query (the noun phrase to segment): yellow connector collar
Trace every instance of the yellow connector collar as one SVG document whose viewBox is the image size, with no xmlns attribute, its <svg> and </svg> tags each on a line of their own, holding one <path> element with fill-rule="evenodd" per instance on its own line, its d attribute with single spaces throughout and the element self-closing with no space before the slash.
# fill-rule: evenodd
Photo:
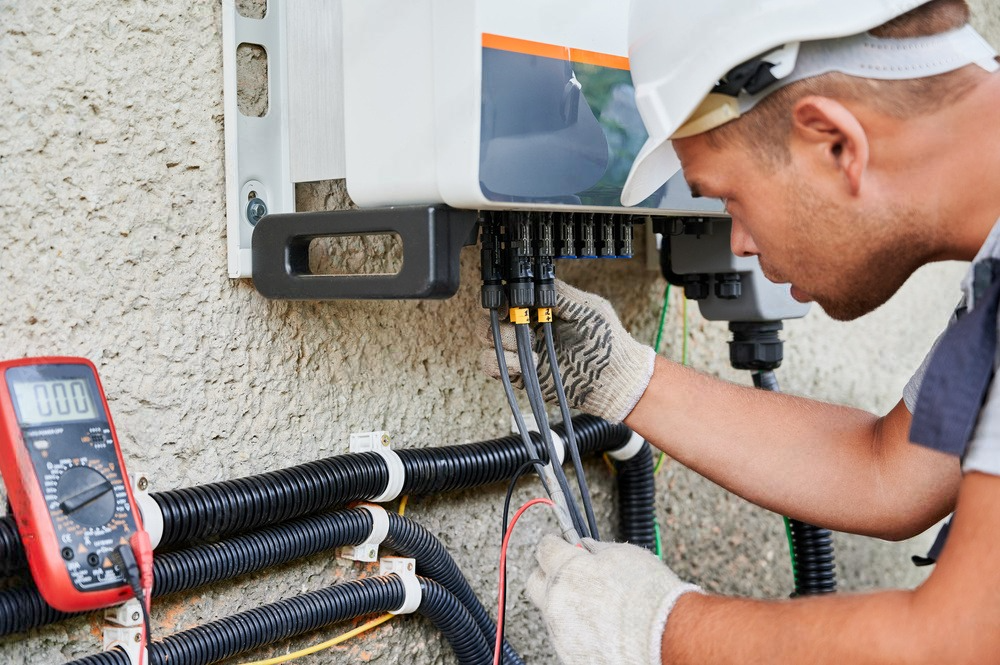
<svg viewBox="0 0 1000 665">
<path fill-rule="evenodd" d="M 553 313 L 552 308 L 537 308 L 537 319 L 539 323 L 551 323 L 553 320 Z"/>
<path fill-rule="evenodd" d="M 511 323 L 518 324 L 526 324 L 530 322 L 530 314 L 528 308 L 510 308 L 509 315 Z"/>
</svg>

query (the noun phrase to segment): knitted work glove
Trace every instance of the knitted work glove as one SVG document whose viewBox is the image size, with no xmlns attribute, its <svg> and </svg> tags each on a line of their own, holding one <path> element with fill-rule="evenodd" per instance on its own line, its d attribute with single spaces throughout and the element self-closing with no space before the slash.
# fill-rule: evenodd
<svg viewBox="0 0 1000 665">
<path fill-rule="evenodd" d="M 661 641 L 670 612 L 679 597 L 688 592 L 703 592 L 695 585 L 683 582 L 650 552 L 634 545 L 599 542 L 584 538 L 582 549 L 548 534 L 541 542 L 536 555 L 540 566 L 529 578 L 526 591 L 530 599 L 542 612 L 556 653 L 564 664 L 587 663 L 591 665 L 661 665 Z"/>
<path fill-rule="evenodd" d="M 569 406 L 613 422 L 620 422 L 630 413 L 647 387 L 652 375 L 655 356 L 653 349 L 637 342 L 622 326 L 611 304 L 605 299 L 556 280 L 557 301 L 552 325 L 557 362 Z M 539 371 L 540 384 L 546 401 L 554 404 L 557 398 L 541 328 L 534 331 L 532 344 Z M 514 324 L 506 322 L 501 325 L 501 338 L 508 370 L 515 387 L 523 388 L 516 348 Z M 500 371 L 494 349 L 491 331 L 487 322 L 483 342 L 489 348 L 481 353 L 480 364 L 485 372 L 495 378 L 500 379 Z"/>
</svg>

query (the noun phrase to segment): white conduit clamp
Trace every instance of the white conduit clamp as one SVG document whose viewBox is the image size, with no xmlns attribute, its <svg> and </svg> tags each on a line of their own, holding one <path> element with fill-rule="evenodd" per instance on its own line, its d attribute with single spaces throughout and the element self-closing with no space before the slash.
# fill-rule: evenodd
<svg viewBox="0 0 1000 665">
<path fill-rule="evenodd" d="M 162 509 L 149 494 L 149 486 L 148 475 L 144 473 L 139 473 L 131 476 L 131 489 L 140 513 L 143 528 L 149 535 L 152 548 L 155 549 L 162 540 L 164 525 Z"/>
<path fill-rule="evenodd" d="M 386 576 L 394 573 L 402 580 L 405 592 L 404 600 L 401 606 L 395 610 L 390 610 L 389 614 L 410 614 L 418 610 L 422 600 L 422 593 L 419 581 L 416 575 L 415 559 L 400 557 L 385 557 L 380 560 L 379 576 Z"/>
<path fill-rule="evenodd" d="M 378 503 L 391 501 L 397 498 L 401 492 L 405 481 L 405 470 L 399 455 L 390 448 L 390 438 L 387 432 L 383 431 L 352 433 L 350 437 L 350 453 L 375 452 L 383 458 L 387 466 L 389 478 L 385 490 L 371 501 Z"/>
<path fill-rule="evenodd" d="M 146 651 L 141 641 L 143 627 L 142 606 L 136 599 L 132 598 L 119 605 L 107 608 L 104 615 L 105 621 L 103 628 L 103 648 L 106 652 L 116 648 L 122 649 L 127 655 L 131 664 L 136 665 L 140 662 L 140 654 Z M 148 652 L 142 661 L 148 663 Z"/>
<path fill-rule="evenodd" d="M 617 449 L 607 452 L 608 456 L 614 460 L 622 462 L 632 459 L 640 452 L 645 441 L 644 437 L 633 431 L 630 438 L 625 445 Z"/>
<path fill-rule="evenodd" d="M 374 562 L 378 560 L 378 552 L 380 544 L 384 541 L 387 536 L 389 528 L 389 520 L 387 511 L 383 507 L 373 504 L 364 504 L 358 507 L 365 509 L 371 514 L 373 522 L 372 530 L 365 542 L 354 546 L 346 546 L 341 553 L 341 557 L 361 562 Z"/>
<path fill-rule="evenodd" d="M 566 443 L 559 434 L 550 428 L 549 428 L 560 466 L 565 462 L 567 448 Z M 540 435 L 541 431 L 533 415 L 524 414 L 523 418 L 529 434 L 533 432 Z M 511 430 L 512 434 L 520 435 L 520 433 L 517 427 L 516 420 L 512 415 L 511 420 Z"/>
</svg>

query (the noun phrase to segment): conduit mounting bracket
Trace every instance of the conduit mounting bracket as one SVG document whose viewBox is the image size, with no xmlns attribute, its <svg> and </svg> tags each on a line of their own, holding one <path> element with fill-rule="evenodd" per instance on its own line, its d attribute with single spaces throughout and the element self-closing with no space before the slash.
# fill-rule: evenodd
<svg viewBox="0 0 1000 665">
<path fill-rule="evenodd" d="M 360 433 L 352 433 L 350 437 L 350 453 L 374 452 L 383 458 L 388 470 L 388 479 L 384 492 L 371 500 L 376 503 L 381 503 L 391 501 L 397 498 L 401 492 L 405 481 L 405 470 L 402 461 L 396 452 L 390 448 L 391 439 L 386 431 L 375 431 Z"/>
<path fill-rule="evenodd" d="M 418 610 L 422 597 L 422 593 L 419 581 L 416 575 L 416 564 L 415 559 L 402 557 L 383 557 L 380 561 L 379 575 L 384 576 L 396 573 L 403 582 L 406 594 L 403 604 L 395 610 L 391 610 L 390 614 L 409 614 Z"/>
<path fill-rule="evenodd" d="M 359 507 L 366 510 L 371 514 L 373 523 L 371 532 L 364 542 L 357 545 L 343 547 L 341 557 L 358 562 L 374 562 L 378 560 L 379 547 L 388 535 L 389 525 L 389 518 L 386 510 L 380 506 L 371 504 L 365 504 Z"/>
<path fill-rule="evenodd" d="M 133 665 L 140 663 L 140 652 L 143 648 L 141 635 L 143 626 L 142 607 L 138 600 L 133 598 L 121 604 L 106 609 L 104 614 L 105 622 L 103 629 L 103 651 L 109 651 L 115 648 L 119 648 L 125 651 Z"/>
</svg>

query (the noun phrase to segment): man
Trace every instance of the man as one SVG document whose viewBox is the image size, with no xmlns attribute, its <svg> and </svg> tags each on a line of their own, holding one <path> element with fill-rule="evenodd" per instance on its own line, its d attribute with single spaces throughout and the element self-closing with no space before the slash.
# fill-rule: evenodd
<svg viewBox="0 0 1000 665">
<path fill-rule="evenodd" d="M 1000 392 L 987 390 L 995 364 L 1000 265 L 1000 80 L 993 51 L 968 27 L 965 0 L 786 0 L 782 2 L 633 0 L 630 54 L 638 104 L 650 135 L 622 195 L 626 205 L 641 201 L 671 176 L 678 160 L 695 195 L 722 198 L 733 220 L 732 251 L 758 258 L 767 277 L 791 284 L 794 298 L 815 301 L 836 319 L 851 320 L 883 304 L 918 266 L 937 260 L 972 260 L 963 306 L 894 409 L 885 416 L 727 384 L 666 361 L 627 335 L 607 301 L 564 285 L 559 286 L 559 364 L 570 399 L 577 408 L 625 423 L 682 463 L 762 507 L 832 529 L 892 539 L 912 537 L 955 510 L 948 540 L 930 578 L 916 590 L 764 601 L 713 596 L 681 581 L 648 553 L 630 545 L 587 542 L 581 549 L 547 536 L 527 592 L 545 615 L 555 649 L 565 663 L 693 664 L 724 663 L 980 663 L 1000 661 Z M 543 384 L 551 390 L 551 374 L 542 366 Z M 739 445 L 729 445 L 733 431 L 742 433 Z M 775 440 L 775 421 L 786 437 Z"/>
</svg>

